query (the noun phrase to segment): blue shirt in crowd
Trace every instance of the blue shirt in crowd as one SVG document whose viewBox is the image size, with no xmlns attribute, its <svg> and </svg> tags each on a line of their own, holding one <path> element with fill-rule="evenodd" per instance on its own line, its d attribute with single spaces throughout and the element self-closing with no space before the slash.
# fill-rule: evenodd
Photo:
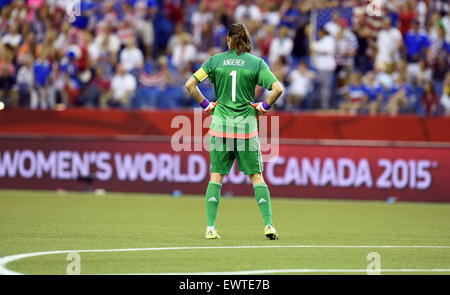
<svg viewBox="0 0 450 295">
<path fill-rule="evenodd" d="M 373 101 L 377 99 L 379 95 L 382 95 L 383 93 L 383 88 L 380 86 L 375 86 L 369 87 L 371 86 L 365 86 L 366 88 L 366 92 L 369 101 Z"/>
<path fill-rule="evenodd" d="M 405 44 L 407 51 L 407 56 L 409 61 L 419 61 L 414 59 L 414 56 L 422 52 L 422 51 L 430 46 L 430 41 L 426 34 L 421 32 L 417 33 L 411 30 L 405 35 Z"/>
<path fill-rule="evenodd" d="M 40 86 L 45 86 L 49 77 L 51 73 L 51 66 L 49 61 L 47 60 L 43 62 L 42 62 L 38 60 L 34 63 L 34 71 L 35 83 Z"/>
<path fill-rule="evenodd" d="M 355 85 L 351 84 L 350 86 L 349 84 L 349 98 L 353 101 L 360 100 L 368 96 L 368 92 L 366 86 L 362 84 L 360 85 Z"/>
</svg>

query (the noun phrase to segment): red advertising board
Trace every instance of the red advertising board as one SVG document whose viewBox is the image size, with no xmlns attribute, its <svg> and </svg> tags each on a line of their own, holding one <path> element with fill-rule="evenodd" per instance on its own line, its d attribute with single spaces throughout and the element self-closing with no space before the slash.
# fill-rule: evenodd
<svg viewBox="0 0 450 295">
<path fill-rule="evenodd" d="M 80 176 L 91 174 L 94 176 L 93 188 L 102 188 L 109 191 L 168 193 L 178 190 L 186 194 L 204 194 L 209 177 L 209 156 L 207 151 L 185 151 L 175 152 L 169 141 L 159 141 L 64 138 L 4 138 L 0 139 L 0 188 L 33 189 L 48 189 L 85 190 L 86 184 L 78 180 Z M 421 201 L 450 202 L 450 149 L 436 147 L 329 145 L 307 144 L 279 144 L 278 154 L 269 162 L 264 163 L 264 175 L 273 197 L 364 199 L 385 200 L 394 196 L 400 200 Z M 254 195 L 246 176 L 238 173 L 235 166 L 232 172 L 226 178 L 222 193 L 237 195 Z"/>
</svg>

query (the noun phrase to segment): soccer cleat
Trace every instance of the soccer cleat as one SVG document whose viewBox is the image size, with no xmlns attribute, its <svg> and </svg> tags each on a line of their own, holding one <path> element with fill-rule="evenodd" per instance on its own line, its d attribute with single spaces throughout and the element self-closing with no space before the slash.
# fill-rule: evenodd
<svg viewBox="0 0 450 295">
<path fill-rule="evenodd" d="M 268 224 L 265 228 L 265 235 L 267 239 L 272 240 L 277 240 L 279 239 L 279 235 L 273 226 L 269 225 Z"/>
<path fill-rule="evenodd" d="M 221 239 L 220 235 L 219 235 L 215 229 L 209 229 L 211 230 L 207 230 L 206 233 L 205 238 L 208 239 Z"/>
</svg>

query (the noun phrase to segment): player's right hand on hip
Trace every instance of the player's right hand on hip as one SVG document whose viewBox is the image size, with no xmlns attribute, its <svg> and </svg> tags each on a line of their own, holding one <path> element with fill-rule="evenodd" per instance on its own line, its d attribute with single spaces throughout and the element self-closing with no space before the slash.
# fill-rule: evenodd
<svg viewBox="0 0 450 295">
<path fill-rule="evenodd" d="M 259 103 L 250 103 L 250 105 L 256 109 L 257 115 L 263 115 L 269 111 L 265 109 L 262 102 L 257 102 Z"/>
<path fill-rule="evenodd" d="M 212 115 L 214 112 L 215 107 L 217 106 L 218 102 L 210 102 L 208 106 L 204 109 L 205 111 Z"/>
</svg>

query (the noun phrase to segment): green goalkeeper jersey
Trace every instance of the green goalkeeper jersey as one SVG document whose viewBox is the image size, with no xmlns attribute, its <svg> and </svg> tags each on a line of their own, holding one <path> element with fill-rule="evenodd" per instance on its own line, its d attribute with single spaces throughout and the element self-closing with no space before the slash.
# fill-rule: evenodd
<svg viewBox="0 0 450 295">
<path fill-rule="evenodd" d="M 203 82 L 207 77 L 213 83 L 216 97 L 218 104 L 214 110 L 213 118 L 210 129 L 210 134 L 219 137 L 229 137 L 245 139 L 253 137 L 257 135 L 257 121 L 256 111 L 250 104 L 255 99 L 255 90 L 257 85 L 261 86 L 270 91 L 273 83 L 277 80 L 265 62 L 260 58 L 246 52 L 239 55 L 233 50 L 215 55 L 209 58 L 206 62 L 193 76 L 198 82 Z"/>
</svg>

